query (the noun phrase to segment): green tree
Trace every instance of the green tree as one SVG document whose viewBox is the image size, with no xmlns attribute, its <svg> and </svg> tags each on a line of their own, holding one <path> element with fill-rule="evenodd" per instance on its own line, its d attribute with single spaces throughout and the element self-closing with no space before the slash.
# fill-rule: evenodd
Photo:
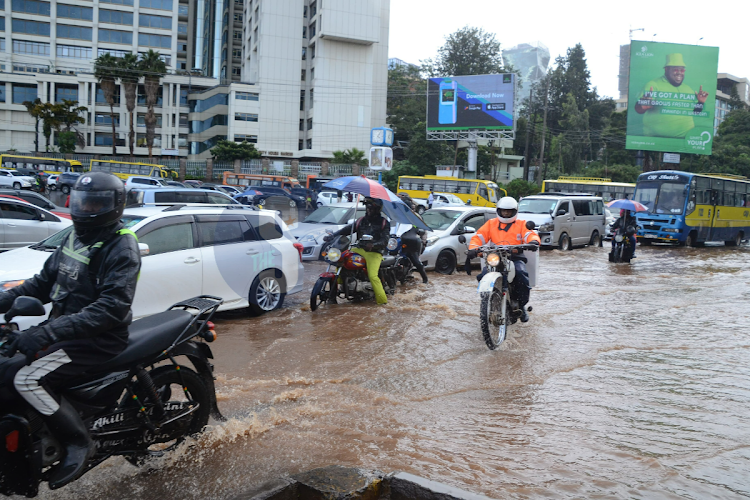
<svg viewBox="0 0 750 500">
<path fill-rule="evenodd" d="M 135 126 L 134 126 L 138 84 L 142 75 L 140 63 L 136 54 L 130 53 L 118 59 L 118 66 L 120 79 L 124 91 L 126 102 L 126 108 L 129 114 L 129 127 L 128 144 L 131 158 L 134 156 L 135 138 Z"/>
<path fill-rule="evenodd" d="M 71 154 L 75 152 L 77 141 L 77 133 L 70 131 L 62 131 L 57 136 L 58 148 L 60 153 L 67 154 Z"/>
<path fill-rule="evenodd" d="M 75 125 L 85 123 L 85 119 L 82 115 L 88 111 L 87 107 L 78 106 L 78 101 L 74 101 L 65 99 L 60 103 L 56 103 L 53 109 L 59 128 L 64 129 L 65 132 L 70 132 Z"/>
<path fill-rule="evenodd" d="M 394 141 L 409 141 L 415 124 L 425 120 L 426 114 L 426 80 L 422 79 L 419 70 L 416 66 L 399 66 L 388 71 L 387 117 L 387 121 L 394 131 Z"/>
<path fill-rule="evenodd" d="M 746 110 L 748 106 L 741 98 L 737 90 L 736 86 L 732 85 L 730 93 L 730 99 L 728 103 L 731 110 Z"/>
<path fill-rule="evenodd" d="M 450 147 L 443 141 L 428 141 L 426 138 L 426 122 L 418 122 L 412 129 L 410 141 L 405 153 L 406 159 L 410 165 L 412 165 L 418 169 L 419 175 L 435 175 L 435 165 L 448 164 L 453 164 L 454 160 L 454 148 Z"/>
<path fill-rule="evenodd" d="M 367 165 L 368 161 L 365 152 L 356 148 L 352 148 L 343 151 L 339 150 L 333 152 L 333 162 L 341 164 L 357 164 L 361 166 Z"/>
<path fill-rule="evenodd" d="M 435 58 L 422 61 L 424 71 L 429 75 L 434 77 L 491 74 L 502 73 L 504 69 L 500 44 L 495 38 L 494 34 L 486 32 L 480 28 L 466 26 L 446 37 L 445 45 L 438 49 L 438 53 Z"/>
<path fill-rule="evenodd" d="M 120 67 L 118 58 L 114 57 L 109 53 L 105 53 L 98 57 L 94 62 L 94 74 L 98 81 L 104 95 L 106 101 L 110 107 L 110 111 L 112 130 L 112 154 L 116 156 L 116 124 L 114 108 L 115 101 L 115 97 L 117 90 L 116 81 L 120 75 L 119 71 Z"/>
<path fill-rule="evenodd" d="M 24 101 L 23 104 L 26 108 L 29 113 L 35 120 L 35 136 L 34 140 L 35 146 L 35 151 L 39 151 L 38 137 L 39 131 L 39 125 L 42 120 L 41 107 L 42 103 L 41 99 L 37 97 L 34 101 Z"/>
<path fill-rule="evenodd" d="M 382 175 L 382 180 L 391 191 L 397 192 L 398 186 L 398 177 L 406 175 L 411 175 L 415 176 L 422 175 L 420 168 L 411 164 L 407 160 L 394 162 L 393 168 L 389 171 L 384 171 Z"/>
<path fill-rule="evenodd" d="M 158 92 L 160 89 L 160 79 L 167 73 L 167 67 L 160 54 L 153 50 L 149 50 L 147 53 L 141 55 L 139 63 L 139 69 L 144 78 L 144 84 L 146 96 L 147 113 L 145 116 L 146 132 L 146 136 L 149 158 L 151 161 L 153 154 L 153 145 L 157 120 L 154 110 L 158 99 Z"/>
<path fill-rule="evenodd" d="M 259 158 L 262 156 L 260 154 L 255 148 L 254 144 L 247 142 L 236 143 L 231 141 L 223 140 L 219 140 L 215 146 L 210 151 L 214 160 L 219 161 L 224 161 L 245 160 Z"/>
<path fill-rule="evenodd" d="M 601 140 L 604 146 L 603 157 L 605 164 L 616 164 L 635 165 L 635 156 L 634 151 L 625 149 L 626 138 L 627 118 L 626 112 L 613 112 L 610 117 L 601 133 Z"/>
<path fill-rule="evenodd" d="M 510 196 L 518 200 L 523 197 L 539 193 L 540 189 L 539 185 L 518 178 L 511 181 L 503 187 L 506 191 L 508 196 Z"/>
</svg>

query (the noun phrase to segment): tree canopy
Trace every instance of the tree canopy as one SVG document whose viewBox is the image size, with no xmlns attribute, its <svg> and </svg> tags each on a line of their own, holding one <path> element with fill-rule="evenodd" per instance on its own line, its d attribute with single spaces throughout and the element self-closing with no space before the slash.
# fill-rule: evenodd
<svg viewBox="0 0 750 500">
<path fill-rule="evenodd" d="M 224 140 L 219 140 L 215 146 L 210 151 L 215 161 L 224 161 L 245 160 L 258 158 L 262 157 L 256 149 L 254 144 L 247 142 L 236 143 L 236 142 Z"/>
<path fill-rule="evenodd" d="M 502 73 L 504 69 L 500 44 L 496 39 L 494 34 L 486 32 L 480 28 L 466 26 L 447 36 L 444 45 L 439 48 L 435 58 L 422 61 L 422 69 L 429 75 L 434 77 L 443 76 L 455 76 L 493 74 Z"/>
</svg>

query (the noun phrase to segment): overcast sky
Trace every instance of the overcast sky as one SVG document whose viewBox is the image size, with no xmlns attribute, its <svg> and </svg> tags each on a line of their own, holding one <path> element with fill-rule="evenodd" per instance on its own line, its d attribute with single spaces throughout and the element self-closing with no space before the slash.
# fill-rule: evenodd
<svg viewBox="0 0 750 500">
<path fill-rule="evenodd" d="M 565 54 L 568 47 L 581 43 L 586 53 L 592 84 L 598 88 L 600 96 L 618 97 L 619 45 L 629 43 L 629 29 L 642 28 L 646 31 L 633 32 L 633 39 L 675 43 L 696 44 L 719 47 L 719 71 L 750 78 L 750 58 L 747 54 L 747 29 L 750 16 L 750 2 L 743 0 L 716 4 L 703 0 L 606 2 L 601 0 L 535 1 L 511 0 L 391 0 L 389 55 L 417 65 L 423 59 L 434 57 L 446 36 L 467 25 L 478 27 L 495 34 L 503 49 L 519 44 L 540 41 L 550 49 L 550 67 L 557 55 Z"/>
</svg>

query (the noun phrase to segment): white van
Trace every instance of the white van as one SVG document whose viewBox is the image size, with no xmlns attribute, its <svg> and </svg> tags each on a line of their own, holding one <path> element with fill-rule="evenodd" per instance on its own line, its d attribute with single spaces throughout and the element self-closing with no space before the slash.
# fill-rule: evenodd
<svg viewBox="0 0 750 500">
<path fill-rule="evenodd" d="M 557 247 L 565 251 L 569 250 L 574 246 L 582 246 L 587 245 L 600 246 L 605 233 L 606 217 L 602 198 L 589 195 L 563 194 L 557 193 L 541 194 L 525 197 L 519 202 L 519 211 L 518 218 L 535 222 L 542 246 Z"/>
</svg>

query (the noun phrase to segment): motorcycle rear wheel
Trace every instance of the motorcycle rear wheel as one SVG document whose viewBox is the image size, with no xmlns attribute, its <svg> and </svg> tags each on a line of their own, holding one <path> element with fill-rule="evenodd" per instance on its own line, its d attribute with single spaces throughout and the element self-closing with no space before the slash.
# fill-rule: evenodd
<svg viewBox="0 0 750 500">
<path fill-rule="evenodd" d="M 313 288 L 310 299 L 310 305 L 311 311 L 316 311 L 320 305 L 328 302 L 332 289 L 331 284 L 331 280 L 323 278 L 319 278 L 316 282 Z"/>
<path fill-rule="evenodd" d="M 505 308 L 504 315 L 502 310 L 503 302 L 502 292 L 496 288 L 491 292 L 482 294 L 480 308 L 480 321 L 483 337 L 489 349 L 494 350 L 504 341 L 507 335 L 507 330 L 510 323 L 510 309 L 509 298 L 505 298 Z"/>
</svg>

